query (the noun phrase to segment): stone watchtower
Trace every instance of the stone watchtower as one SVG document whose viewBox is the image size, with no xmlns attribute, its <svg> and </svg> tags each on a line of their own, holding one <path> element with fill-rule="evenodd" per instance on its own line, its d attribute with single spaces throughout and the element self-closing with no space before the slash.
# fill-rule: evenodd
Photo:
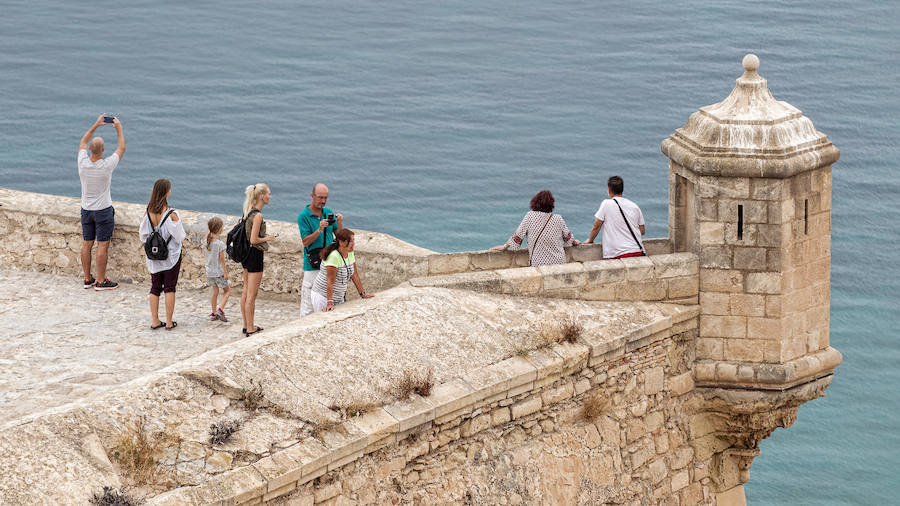
<svg viewBox="0 0 900 506">
<path fill-rule="evenodd" d="M 832 164 L 839 159 L 839 151 L 796 107 L 775 99 L 757 70 L 760 60 L 752 53 L 743 59 L 744 73 L 727 99 L 693 113 L 685 125 L 661 143 L 661 149 L 670 159 L 670 191 L 669 220 L 670 238 L 676 252 L 693 252 L 699 256 L 700 332 L 696 348 L 695 383 L 703 398 L 692 436 L 697 450 L 715 456 L 722 472 L 711 474 L 722 492 L 743 484 L 759 441 L 779 426 L 788 426 L 794 421 L 799 404 L 823 394 L 842 355 L 829 345 L 830 247 Z"/>
</svg>

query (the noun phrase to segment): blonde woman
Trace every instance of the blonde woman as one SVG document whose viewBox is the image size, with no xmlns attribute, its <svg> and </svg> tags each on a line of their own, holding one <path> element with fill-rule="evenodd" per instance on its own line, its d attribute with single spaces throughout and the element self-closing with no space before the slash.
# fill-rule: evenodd
<svg viewBox="0 0 900 506">
<path fill-rule="evenodd" d="M 264 330 L 254 324 L 255 305 L 262 277 L 264 252 L 268 249 L 268 243 L 276 238 L 276 235 L 266 235 L 266 225 L 261 211 L 264 206 L 270 203 L 271 193 L 267 185 L 262 183 L 246 187 L 243 209 L 243 215 L 246 219 L 246 234 L 251 245 L 250 252 L 247 257 L 242 263 L 244 269 L 242 274 L 243 286 L 241 297 L 241 311 L 244 325 L 243 331 L 246 337 Z"/>
</svg>

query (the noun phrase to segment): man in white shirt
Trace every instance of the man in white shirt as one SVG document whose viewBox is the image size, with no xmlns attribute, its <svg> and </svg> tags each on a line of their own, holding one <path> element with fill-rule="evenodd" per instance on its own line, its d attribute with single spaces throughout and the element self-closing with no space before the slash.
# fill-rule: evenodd
<svg viewBox="0 0 900 506">
<path fill-rule="evenodd" d="M 645 223 L 641 210 L 636 204 L 622 196 L 624 188 L 624 180 L 618 176 L 613 176 L 608 179 L 608 193 L 610 198 L 603 201 L 595 216 L 594 224 L 586 244 L 592 243 L 602 228 L 602 250 L 604 259 L 612 259 L 632 257 L 645 255 L 641 237 L 645 234 Z"/>
<path fill-rule="evenodd" d="M 80 142 L 77 158 L 77 166 L 82 189 L 81 219 L 83 238 L 81 253 L 85 289 L 93 288 L 98 291 L 115 289 L 118 284 L 106 278 L 108 250 L 114 227 L 114 212 L 110 192 L 111 176 L 121 159 L 126 149 L 122 125 L 117 118 L 100 115 L 92 127 L 85 133 Z M 114 154 L 104 159 L 104 140 L 100 137 L 91 138 L 96 130 L 107 123 L 112 123 L 117 131 L 118 143 Z M 97 270 L 98 274 L 96 280 L 91 273 L 91 252 L 95 239 L 98 243 L 97 260 Z"/>
</svg>

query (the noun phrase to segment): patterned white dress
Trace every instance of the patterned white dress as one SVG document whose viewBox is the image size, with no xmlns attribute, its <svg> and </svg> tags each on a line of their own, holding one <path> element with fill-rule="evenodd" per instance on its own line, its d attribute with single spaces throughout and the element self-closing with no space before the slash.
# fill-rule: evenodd
<svg viewBox="0 0 900 506">
<path fill-rule="evenodd" d="M 512 251 L 520 249 L 524 239 L 528 238 L 528 247 L 532 266 L 559 264 L 567 263 L 564 246 L 571 246 L 574 239 L 564 220 L 560 215 L 536 211 L 528 211 L 516 231 L 506 243 Z"/>
</svg>

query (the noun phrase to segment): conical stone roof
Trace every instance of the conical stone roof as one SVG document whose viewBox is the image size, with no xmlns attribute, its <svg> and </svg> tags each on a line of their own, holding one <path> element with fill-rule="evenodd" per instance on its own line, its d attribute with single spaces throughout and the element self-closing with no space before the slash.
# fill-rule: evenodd
<svg viewBox="0 0 900 506">
<path fill-rule="evenodd" d="M 719 103 L 704 107 L 690 116 L 686 124 L 661 143 L 661 151 L 675 162 L 701 175 L 737 177 L 764 177 L 785 178 L 805 171 L 832 164 L 839 159 L 839 151 L 823 133 L 817 131 L 810 120 L 802 115 L 801 111 L 786 102 L 776 100 L 767 87 L 767 81 L 756 72 L 759 65 L 758 57 L 749 53 L 743 60 L 744 74 L 736 80 L 736 86 L 728 97 Z"/>
</svg>

